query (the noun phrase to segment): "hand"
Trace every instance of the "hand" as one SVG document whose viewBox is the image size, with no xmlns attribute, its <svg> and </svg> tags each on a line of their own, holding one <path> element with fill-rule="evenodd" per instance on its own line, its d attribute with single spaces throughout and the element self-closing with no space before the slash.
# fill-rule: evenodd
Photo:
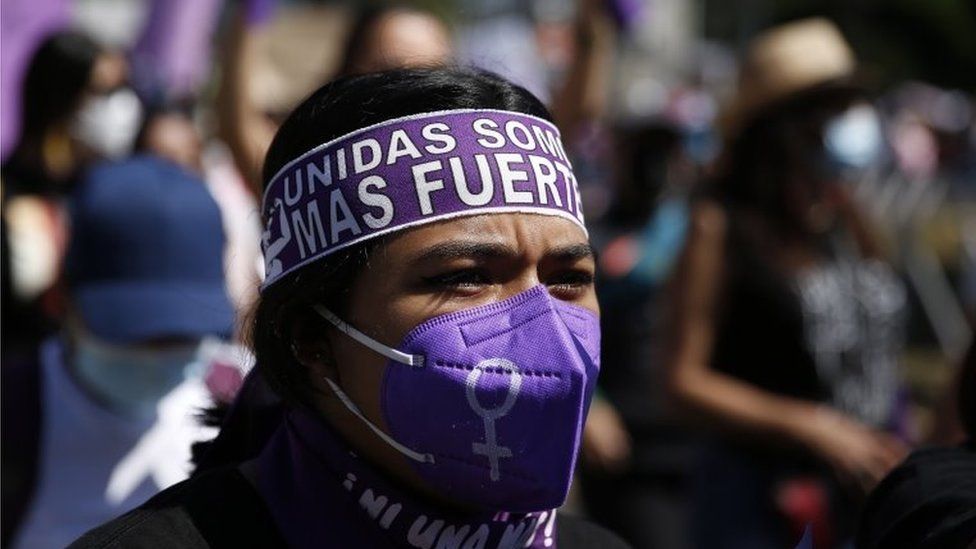
<svg viewBox="0 0 976 549">
<path fill-rule="evenodd" d="M 587 463 L 596 468 L 609 472 L 621 472 L 628 466 L 631 458 L 631 438 L 615 408 L 607 401 L 600 399 L 595 399 L 590 408 L 583 431 L 582 452 Z"/>
<path fill-rule="evenodd" d="M 896 466 L 902 461 L 908 452 L 908 448 L 896 438 L 888 434 L 874 430 L 830 408 L 818 407 L 804 424 L 802 437 L 810 448 L 832 467 L 839 480 L 865 493 L 869 492 Z"/>
</svg>

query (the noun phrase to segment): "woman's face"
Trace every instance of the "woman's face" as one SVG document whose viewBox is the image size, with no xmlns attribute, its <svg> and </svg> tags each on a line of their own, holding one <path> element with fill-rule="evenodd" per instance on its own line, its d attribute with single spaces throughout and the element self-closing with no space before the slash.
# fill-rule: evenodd
<svg viewBox="0 0 976 549">
<path fill-rule="evenodd" d="M 449 33 L 442 23 L 434 17 L 423 13 L 395 11 L 380 18 L 370 31 L 362 51 L 358 53 L 352 72 L 359 73 L 372 72 L 402 67 L 419 67 L 440 65 L 448 62 L 452 55 L 452 47 Z"/>
<path fill-rule="evenodd" d="M 153 116 L 147 125 L 144 138 L 144 145 L 147 150 L 158 156 L 169 160 L 189 170 L 198 172 L 202 171 L 202 161 L 201 157 L 203 146 L 200 136 L 189 117 L 178 113 L 166 113 Z"/>
<path fill-rule="evenodd" d="M 95 96 L 109 93 L 124 85 L 127 81 L 129 73 L 128 64 L 124 56 L 117 52 L 105 52 L 98 56 L 92 69 L 88 93 Z"/>
<path fill-rule="evenodd" d="M 130 153 L 142 118 L 142 106 L 137 95 L 127 87 L 128 67 L 124 57 L 116 53 L 104 53 L 96 60 L 88 86 L 72 122 L 71 130 L 85 156 L 97 158 L 120 158 Z"/>
<path fill-rule="evenodd" d="M 550 216 L 523 214 L 493 214 L 467 217 L 408 230 L 376 249 L 366 267 L 353 286 L 346 321 L 382 343 L 394 348 L 416 326 L 435 316 L 504 300 L 540 284 L 546 285 L 553 297 L 599 312 L 593 283 L 595 266 L 592 250 L 583 232 L 573 222 Z M 331 328 L 326 332 L 327 344 L 322 353 L 326 358 L 308 363 L 313 383 L 322 395 L 318 406 L 339 430 L 375 463 L 385 464 L 402 478 L 417 483 L 401 456 L 382 442 L 338 402 L 323 379 L 328 376 L 340 385 L 373 423 L 389 433 L 381 412 L 380 389 L 387 359 Z"/>
</svg>

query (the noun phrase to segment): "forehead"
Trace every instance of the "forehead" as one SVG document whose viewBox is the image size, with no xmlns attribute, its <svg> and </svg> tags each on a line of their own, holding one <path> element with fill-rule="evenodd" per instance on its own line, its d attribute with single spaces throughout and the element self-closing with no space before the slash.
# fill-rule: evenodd
<svg viewBox="0 0 976 549">
<path fill-rule="evenodd" d="M 579 226 L 568 220 L 555 216 L 524 213 L 501 213 L 483 215 L 465 216 L 410 229 L 389 239 L 386 244 L 387 251 L 395 255 L 416 252 L 446 241 L 461 240 L 503 244 L 524 253 L 543 253 L 549 249 L 588 242 L 588 238 Z"/>
<path fill-rule="evenodd" d="M 381 39 L 400 39 L 413 42 L 423 39 L 441 38 L 447 36 L 447 30 L 439 20 L 432 16 L 424 13 L 405 11 L 394 11 L 381 17 L 373 29 L 375 34 Z"/>
</svg>

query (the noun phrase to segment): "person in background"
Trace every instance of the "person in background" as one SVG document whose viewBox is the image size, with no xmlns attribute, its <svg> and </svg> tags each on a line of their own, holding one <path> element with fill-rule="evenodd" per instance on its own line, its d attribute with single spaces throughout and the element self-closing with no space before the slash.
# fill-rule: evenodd
<svg viewBox="0 0 976 549">
<path fill-rule="evenodd" d="M 242 379 L 246 356 L 243 351 L 219 342 L 233 331 L 234 314 L 225 292 L 222 257 L 224 241 L 219 210 L 201 180 L 173 163 L 148 156 L 136 156 L 126 160 L 96 165 L 81 176 L 69 202 L 73 232 L 68 250 L 65 280 L 70 309 L 60 335 L 45 341 L 30 359 L 3 363 L 3 407 L 4 539 L 15 547 L 52 548 L 65 546 L 82 533 L 190 474 L 190 444 L 211 437 L 215 430 L 199 426 L 198 414 L 214 400 L 230 400 Z"/>
<path fill-rule="evenodd" d="M 216 110 L 207 91 L 216 69 L 222 68 L 221 60 L 213 57 L 214 37 L 218 30 L 220 17 L 227 3 L 222 0 L 150 0 L 145 3 L 146 15 L 138 38 L 128 53 L 132 68 L 132 82 L 146 106 L 146 114 L 135 144 L 135 150 L 169 160 L 200 176 L 206 184 L 221 211 L 226 239 L 225 274 L 229 296 L 240 318 L 246 315 L 253 304 L 261 278 L 259 238 L 260 228 L 257 200 L 250 185 L 238 171 L 226 145 L 205 129 Z M 261 19 L 271 13 L 274 1 L 249 2 L 249 18 Z"/>
<path fill-rule="evenodd" d="M 67 240 L 67 224 L 62 202 L 77 174 L 86 166 L 99 159 L 119 158 L 129 153 L 141 120 L 141 102 L 127 84 L 127 63 L 119 53 L 102 48 L 86 35 L 73 31 L 62 31 L 51 35 L 40 44 L 30 64 L 23 83 L 21 136 L 12 153 L 2 167 L 3 191 L 3 217 L 9 231 L 5 236 L 9 246 L 11 294 L 5 295 L 2 320 L 4 347 L 30 349 L 55 329 L 62 311 L 59 294 L 52 290 L 58 276 Z"/>
<path fill-rule="evenodd" d="M 21 137 L 4 167 L 5 191 L 8 197 L 22 194 L 43 195 L 62 195 L 68 191 L 69 183 L 82 167 L 98 159 L 119 158 L 129 153 L 141 122 L 141 104 L 134 92 L 127 87 L 128 65 L 121 53 L 104 49 L 86 35 L 75 31 L 61 31 L 50 36 L 41 43 L 33 58 L 24 80 Z"/>
<path fill-rule="evenodd" d="M 662 117 L 615 131 L 618 170 L 616 196 L 607 214 L 594 226 L 592 239 L 598 252 L 597 293 L 601 306 L 603 343 L 600 389 L 590 410 L 583 441 L 582 494 L 587 511 L 596 521 L 618 533 L 636 547 L 686 548 L 688 535 L 689 464 L 695 460 L 695 445 L 667 407 L 662 341 L 661 312 L 662 291 L 682 248 L 687 226 L 687 194 L 695 178 L 695 167 L 684 151 L 681 126 Z"/>
<path fill-rule="evenodd" d="M 877 121 L 862 92 L 851 84 L 855 66 L 854 56 L 834 24 L 820 18 L 790 23 L 763 33 L 753 41 L 742 68 L 738 94 L 724 117 L 725 145 L 714 182 L 693 205 L 688 242 L 672 280 L 670 311 L 669 391 L 686 415 L 717 434 L 704 456 L 695 497 L 695 535 L 700 547 L 785 547 L 794 545 L 807 524 L 812 524 L 814 545 L 827 548 L 851 538 L 857 502 L 905 456 L 906 446 L 894 435 L 900 419 L 898 365 L 906 291 L 886 263 L 836 168 L 841 160 L 868 162 L 881 146 Z"/>
<path fill-rule="evenodd" d="M 572 146 L 581 140 L 586 131 L 606 121 L 612 78 L 611 71 L 619 35 L 611 14 L 612 1 L 604 0 L 578 0 L 574 26 L 575 40 L 573 46 L 573 56 L 563 81 L 556 89 L 550 105 L 559 126 Z"/>
<path fill-rule="evenodd" d="M 135 151 L 165 159 L 202 178 L 221 211 L 226 242 L 224 269 L 229 298 L 234 305 L 238 319 L 248 314 L 256 298 L 263 268 L 260 262 L 260 226 L 257 203 L 246 183 L 236 169 L 225 146 L 217 140 L 206 140 L 199 130 L 193 117 L 196 107 L 194 99 L 185 99 L 150 106 L 135 144 Z M 235 339 L 240 340 L 241 333 L 237 333 Z"/>
<path fill-rule="evenodd" d="M 618 43 L 626 39 L 627 27 L 616 8 L 622 3 L 603 0 L 580 0 L 573 26 L 575 42 L 563 83 L 556 89 L 552 104 L 553 114 L 568 144 L 579 176 L 584 209 L 592 225 L 592 242 L 598 253 L 597 294 L 602 308 L 601 329 L 605 340 L 600 354 L 603 366 L 600 383 L 584 427 L 581 465 L 578 470 L 583 505 L 587 515 L 637 547 L 685 547 L 687 543 L 687 470 L 692 454 L 687 441 L 665 410 L 663 361 L 660 353 L 659 305 L 661 290 L 680 251 L 687 221 L 686 195 L 695 171 L 684 151 L 681 123 L 669 115 L 671 104 L 639 121 L 609 119 L 610 75 Z"/>
<path fill-rule="evenodd" d="M 355 14 L 335 76 L 341 76 L 386 70 L 401 67 L 425 67 L 443 65 L 453 58 L 453 49 L 449 31 L 443 22 L 431 13 L 418 8 L 396 3 L 368 7 Z M 264 156 L 282 119 L 262 111 L 251 96 L 248 88 L 257 52 L 257 32 L 270 21 L 273 11 L 274 0 L 250 0 L 245 2 L 228 37 L 228 49 L 224 67 L 225 75 L 221 83 L 219 112 L 222 138 L 229 146 L 240 171 L 253 186 L 257 196 Z"/>
<path fill-rule="evenodd" d="M 203 173 L 203 138 L 195 125 L 192 117 L 194 106 L 192 100 L 170 102 L 148 108 L 145 119 L 135 140 L 134 147 L 136 152 L 148 154 L 167 160 L 191 172 L 199 174 Z"/>
<path fill-rule="evenodd" d="M 402 67 L 434 67 L 448 63 L 454 54 L 450 32 L 445 23 L 432 13 L 404 4 L 394 3 L 367 7 L 357 13 L 346 40 L 337 77 L 381 71 Z"/>
</svg>

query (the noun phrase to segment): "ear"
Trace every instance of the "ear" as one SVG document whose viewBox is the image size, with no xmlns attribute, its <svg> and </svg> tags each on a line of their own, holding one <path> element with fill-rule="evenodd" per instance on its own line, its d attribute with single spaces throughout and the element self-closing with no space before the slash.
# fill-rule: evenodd
<svg viewBox="0 0 976 549">
<path fill-rule="evenodd" d="M 329 325 L 311 310 L 294 313 L 288 334 L 292 354 L 297 362 L 314 374 L 319 375 L 326 375 L 333 379 L 337 379 L 338 373 L 329 339 Z"/>
</svg>

